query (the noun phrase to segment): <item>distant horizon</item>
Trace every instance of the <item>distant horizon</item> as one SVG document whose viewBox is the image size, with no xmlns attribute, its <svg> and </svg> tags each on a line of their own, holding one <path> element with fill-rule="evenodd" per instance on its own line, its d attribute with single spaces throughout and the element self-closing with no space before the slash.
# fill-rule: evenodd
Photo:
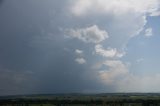
<svg viewBox="0 0 160 106">
<path fill-rule="evenodd" d="M 51 95 L 49 96 L 58 95 L 78 95 L 76 94 L 81 95 L 99 95 L 103 94 L 101 95 L 106 94 L 160 94 L 160 92 L 111 92 L 113 93 L 109 92 L 111 93 L 54 93 L 46 94 L 48 93 L 44 94 L 46 93 L 42 94 L 22 94 L 8 95 L 0 95 L 0 97 L 5 97 L 10 96 L 8 97 L 12 96 L 10 97 L 19 96 L 37 96 L 38 95 L 47 96 Z"/>
</svg>

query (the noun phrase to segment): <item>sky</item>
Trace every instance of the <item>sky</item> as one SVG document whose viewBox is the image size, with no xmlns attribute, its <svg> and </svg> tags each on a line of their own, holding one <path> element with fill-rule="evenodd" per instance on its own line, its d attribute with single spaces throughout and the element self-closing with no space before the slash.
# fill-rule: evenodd
<svg viewBox="0 0 160 106">
<path fill-rule="evenodd" d="M 36 94 L 70 93 L 97 93 L 120 92 L 160 92 L 160 41 L 160 0 L 0 0 L 0 95 Z"/>
</svg>

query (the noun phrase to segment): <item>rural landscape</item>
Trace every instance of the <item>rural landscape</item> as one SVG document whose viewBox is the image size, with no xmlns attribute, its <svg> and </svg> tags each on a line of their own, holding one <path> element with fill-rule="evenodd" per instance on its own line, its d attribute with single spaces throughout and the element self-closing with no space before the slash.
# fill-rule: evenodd
<svg viewBox="0 0 160 106">
<path fill-rule="evenodd" d="M 0 106 L 160 106 L 160 0 L 0 0 Z"/>
<path fill-rule="evenodd" d="M 79 94 L 73 93 L 75 94 L 56 94 L 50 95 L 52 94 L 46 95 L 28 95 L 10 96 L 0 97 L 0 106 L 160 106 L 160 94 L 156 93 L 113 93 L 95 94 Z"/>
</svg>

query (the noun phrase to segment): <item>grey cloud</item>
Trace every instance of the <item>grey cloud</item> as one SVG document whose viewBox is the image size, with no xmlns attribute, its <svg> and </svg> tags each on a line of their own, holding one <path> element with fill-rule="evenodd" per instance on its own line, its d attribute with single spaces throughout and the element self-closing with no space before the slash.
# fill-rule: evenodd
<svg viewBox="0 0 160 106">
<path fill-rule="evenodd" d="M 0 95 L 13 94 L 47 93 L 70 92 L 81 92 L 88 91 L 85 89 L 95 89 L 98 91 L 101 87 L 101 83 L 97 80 L 96 76 L 96 72 L 91 71 L 91 70 L 87 65 L 81 66 L 75 62 L 76 55 L 74 54 L 75 48 L 86 51 L 85 55 L 88 59 L 92 56 L 87 52 L 91 52 L 92 50 L 89 45 L 81 44 L 81 42 L 76 41 L 72 41 L 65 39 L 63 33 L 58 29 L 61 27 L 68 28 L 72 28 L 75 24 L 71 17 L 65 12 L 65 8 L 67 1 L 51 0 L 45 0 L 47 1 L 39 0 L 22 0 L 13 0 L 15 1 L 6 0 L 4 6 L 0 10 L 1 17 L 0 18 L 0 55 L 0 66 L 2 66 L 0 73 L 0 82 L 1 88 Z M 64 50 L 65 47 L 70 49 L 70 52 Z M 6 84 L 10 83 L 10 85 Z"/>
<path fill-rule="evenodd" d="M 3 0 L 0 0 L 0 4 L 4 3 L 3 2 Z"/>
</svg>

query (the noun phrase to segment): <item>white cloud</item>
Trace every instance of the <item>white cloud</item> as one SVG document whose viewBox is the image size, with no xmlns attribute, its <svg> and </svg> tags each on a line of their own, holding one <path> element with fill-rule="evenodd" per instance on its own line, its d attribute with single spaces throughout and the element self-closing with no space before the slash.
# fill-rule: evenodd
<svg viewBox="0 0 160 106">
<path fill-rule="evenodd" d="M 83 53 L 83 51 L 78 49 L 76 49 L 75 52 L 77 55 L 82 55 Z"/>
<path fill-rule="evenodd" d="M 70 12 L 76 17 L 82 17 L 86 19 L 93 19 L 93 22 L 91 23 L 97 22 L 95 23 L 99 22 L 100 24 L 104 23 L 106 23 L 106 26 L 103 24 L 103 28 L 104 26 L 110 34 L 110 38 L 109 42 L 111 46 L 112 45 L 117 48 L 125 48 L 126 45 L 131 38 L 139 34 L 144 28 L 147 22 L 147 16 L 155 16 L 159 15 L 160 1 L 160 0 L 75 0 L 69 0 L 71 1 Z M 101 20 L 96 20 L 99 19 Z"/>
<path fill-rule="evenodd" d="M 122 53 L 118 52 L 116 48 L 110 48 L 104 49 L 102 45 L 98 44 L 95 46 L 95 50 L 96 54 L 106 57 L 110 57 L 111 58 L 116 57 L 120 58 L 124 56 L 125 53 Z"/>
<path fill-rule="evenodd" d="M 101 46 L 99 43 L 105 40 L 98 40 L 98 42 L 94 40 L 86 40 L 86 38 L 80 36 L 84 35 L 85 35 L 84 32 L 89 32 L 85 30 L 87 29 L 87 28 L 70 31 L 73 33 L 79 33 L 73 35 L 77 35 L 80 37 L 74 37 L 86 42 L 92 42 L 96 43 L 95 48 L 95 53 L 104 57 L 109 57 L 109 59 L 119 59 L 119 58 L 124 56 L 125 55 L 124 51 L 123 51 L 126 45 L 131 38 L 134 37 L 144 30 L 145 32 L 145 36 L 149 36 L 148 37 L 153 35 L 152 31 L 152 27 L 145 30 L 144 26 L 145 26 L 148 20 L 147 19 L 148 16 L 159 16 L 160 14 L 159 10 L 160 8 L 160 0 L 75 0 L 70 0 L 71 2 L 70 11 L 72 15 L 81 20 L 84 19 L 88 19 L 87 24 L 96 23 L 96 25 L 102 25 L 103 28 L 107 29 L 107 32 L 109 32 L 109 38 L 105 45 L 109 44 L 110 46 L 115 48 L 109 48 L 105 49 L 102 44 Z M 98 70 L 99 76 L 102 82 L 108 86 L 108 84 L 110 84 L 114 85 L 118 92 L 123 91 L 127 92 L 130 91 L 140 91 L 159 91 L 160 86 L 158 84 L 160 81 L 160 75 L 152 75 L 144 76 L 136 75 L 132 74 L 129 70 L 128 64 L 127 64 L 120 60 L 107 60 L 107 61 L 99 63 L 92 67 L 93 70 Z M 144 60 L 142 59 L 138 59 L 137 62 L 141 62 Z M 119 50 L 123 52 L 119 52 L 119 51 Z M 108 38 L 107 36 L 105 39 Z"/>
<path fill-rule="evenodd" d="M 98 63 L 98 67 L 95 69 L 101 69 L 101 68 L 104 64 L 107 68 L 103 70 L 99 70 L 99 77 L 103 84 L 108 85 L 106 86 L 111 85 L 115 87 L 117 92 L 160 92 L 160 85 L 158 84 L 160 81 L 160 74 L 144 75 L 138 75 L 132 74 L 129 70 L 129 65 L 119 60 L 108 60 L 100 63 Z"/>
<path fill-rule="evenodd" d="M 114 84 L 117 79 L 122 77 L 126 75 L 127 73 L 128 75 L 128 70 L 127 65 L 125 65 L 122 61 L 118 60 L 110 60 L 103 62 L 103 65 L 105 65 L 110 69 L 106 70 L 103 70 L 99 72 L 100 77 L 102 81 L 106 84 Z"/>
<path fill-rule="evenodd" d="M 87 15 L 89 13 L 101 13 L 119 15 L 128 13 L 130 11 L 134 11 L 138 13 L 144 14 L 149 13 L 147 14 L 151 14 L 157 11 L 159 8 L 160 1 L 158 0 L 111 0 L 113 1 L 109 0 L 77 0 L 75 1 L 71 0 L 72 3 L 73 1 L 73 6 L 71 6 L 71 12 L 77 16 Z"/>
<path fill-rule="evenodd" d="M 73 38 L 77 38 L 82 41 L 88 43 L 99 43 L 103 41 L 109 37 L 107 32 L 104 30 L 98 29 L 100 28 L 96 25 L 91 26 L 86 28 L 76 29 L 71 29 L 67 30 L 67 34 L 71 37 Z"/>
<path fill-rule="evenodd" d="M 77 56 L 78 57 L 74 60 L 79 64 L 85 64 L 86 62 L 86 61 L 83 57 L 83 51 L 78 49 L 77 50 L 76 48 L 75 53 Z"/>
<path fill-rule="evenodd" d="M 152 28 L 147 28 L 145 31 L 145 36 L 148 37 L 152 36 L 153 34 Z"/>
<path fill-rule="evenodd" d="M 86 62 L 87 61 L 83 58 L 76 58 L 75 61 L 79 64 L 85 64 Z"/>
</svg>

